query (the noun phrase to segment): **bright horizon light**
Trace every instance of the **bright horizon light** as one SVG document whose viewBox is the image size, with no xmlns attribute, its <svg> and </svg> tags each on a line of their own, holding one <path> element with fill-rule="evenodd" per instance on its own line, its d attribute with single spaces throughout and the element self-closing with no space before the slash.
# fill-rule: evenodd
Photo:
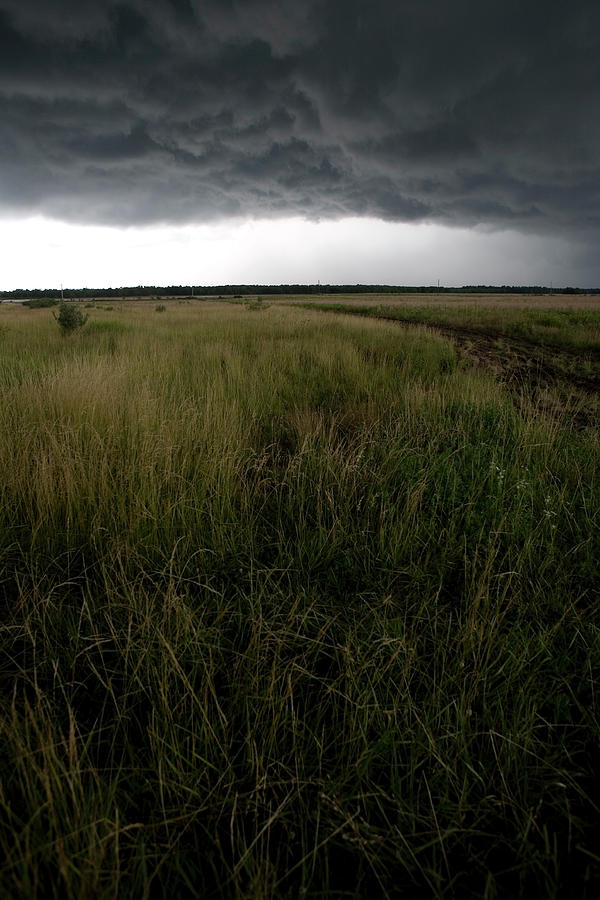
<svg viewBox="0 0 600 900">
<path fill-rule="evenodd" d="M 358 218 L 313 222 L 296 217 L 276 220 L 240 220 L 198 225 L 169 225 L 125 228 L 71 224 L 38 216 L 19 220 L 0 220 L 0 239 L 3 250 L 0 290 L 47 288 L 96 288 L 145 285 L 291 284 L 295 283 L 429 285 L 458 286 L 465 284 L 530 284 L 590 286 L 585 268 L 578 265 L 573 245 L 557 237 L 525 235 L 512 231 L 452 228 L 434 224 L 410 224 Z"/>
</svg>

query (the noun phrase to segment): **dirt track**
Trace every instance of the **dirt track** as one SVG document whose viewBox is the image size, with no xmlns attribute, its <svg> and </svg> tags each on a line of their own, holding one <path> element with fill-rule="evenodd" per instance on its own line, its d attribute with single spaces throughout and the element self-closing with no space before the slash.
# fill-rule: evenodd
<svg viewBox="0 0 600 900">
<path fill-rule="evenodd" d="M 508 382 L 518 381 L 536 385 L 559 382 L 567 382 L 579 390 L 591 393 L 600 393 L 600 354 L 542 345 L 533 341 L 480 330 L 448 325 L 425 325 L 421 323 L 402 320 L 401 324 L 430 328 L 451 339 L 462 353 L 475 363 L 481 364 Z M 587 361 L 589 372 L 584 373 L 580 371 L 583 358 Z M 398 323 L 398 319 L 381 317 Z"/>
<path fill-rule="evenodd" d="M 454 342 L 461 357 L 471 365 L 485 369 L 504 383 L 519 405 L 531 401 L 544 408 L 548 414 L 563 416 L 567 412 L 573 424 L 578 427 L 599 429 L 600 425 L 600 353 L 582 353 L 568 348 L 544 347 L 534 342 L 498 334 L 446 325 L 431 325 L 388 317 L 379 317 L 401 326 L 426 328 L 442 334 Z M 585 373 L 580 372 L 584 358 L 590 371 Z"/>
<path fill-rule="evenodd" d="M 434 331 L 450 339 L 457 347 L 460 357 L 470 365 L 484 369 L 492 374 L 507 387 L 519 407 L 533 403 L 550 415 L 568 419 L 575 427 L 600 429 L 600 351 L 581 351 L 565 347 L 544 346 L 532 340 L 512 337 L 496 332 L 444 324 L 425 324 L 421 321 L 389 316 L 376 316 L 403 328 L 417 327 Z M 353 315 L 350 311 L 340 309 L 340 314 Z M 357 311 L 356 315 L 366 315 Z"/>
</svg>

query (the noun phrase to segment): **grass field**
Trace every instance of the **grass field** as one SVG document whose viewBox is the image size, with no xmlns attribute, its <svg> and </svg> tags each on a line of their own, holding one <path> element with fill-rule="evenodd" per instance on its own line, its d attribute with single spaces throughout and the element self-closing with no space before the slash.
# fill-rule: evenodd
<svg viewBox="0 0 600 900">
<path fill-rule="evenodd" d="M 600 353 L 600 302 L 584 305 L 580 300 L 568 305 L 563 298 L 546 299 L 546 304 L 525 305 L 521 299 L 512 302 L 499 298 L 481 298 L 478 302 L 459 297 L 451 303 L 430 297 L 419 303 L 387 299 L 386 303 L 374 302 L 361 303 L 356 299 L 341 298 L 337 301 L 304 301 L 307 307 L 319 308 L 323 311 L 335 311 L 430 325 L 447 326 L 463 330 L 468 329 L 500 337 L 507 337 L 527 340 L 537 344 L 584 352 Z"/>
<path fill-rule="evenodd" d="M 464 363 L 450 340 L 427 329 L 271 303 L 267 309 L 196 301 L 186 304 L 125 303 L 93 310 L 83 331 L 63 339 L 49 311 L 0 306 L 1 488 L 0 896 L 13 898 L 356 897 L 597 897 L 600 887 L 599 818 L 600 478 L 598 430 L 516 400 L 495 378 Z M 580 325 L 596 342 L 595 320 Z"/>
</svg>

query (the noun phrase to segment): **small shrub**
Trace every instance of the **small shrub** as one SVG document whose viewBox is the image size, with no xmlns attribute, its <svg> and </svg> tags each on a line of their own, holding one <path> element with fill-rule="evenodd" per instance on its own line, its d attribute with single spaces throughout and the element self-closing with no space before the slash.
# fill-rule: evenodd
<svg viewBox="0 0 600 900">
<path fill-rule="evenodd" d="M 156 306 L 155 309 L 156 312 L 163 312 L 166 310 L 166 306 L 165 305 L 161 303 Z"/>
<path fill-rule="evenodd" d="M 49 308 L 58 305 L 59 301 L 54 298 L 33 298 L 33 299 L 22 301 L 22 305 L 28 308 L 34 309 L 43 308 Z"/>
<path fill-rule="evenodd" d="M 61 329 L 63 336 L 73 333 L 82 327 L 88 321 L 88 314 L 84 315 L 78 305 L 62 301 L 59 305 L 59 310 L 58 315 L 53 314 Z"/>
</svg>

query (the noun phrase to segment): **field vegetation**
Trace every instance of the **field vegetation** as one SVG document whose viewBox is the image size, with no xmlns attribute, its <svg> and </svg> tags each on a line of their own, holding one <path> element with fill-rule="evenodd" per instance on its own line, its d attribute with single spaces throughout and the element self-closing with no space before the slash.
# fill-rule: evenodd
<svg viewBox="0 0 600 900">
<path fill-rule="evenodd" d="M 600 646 L 599 579 L 600 472 L 598 430 L 515 399 L 494 377 L 464 364 L 450 339 L 423 328 L 274 304 L 168 303 L 161 316 L 152 301 L 92 310 L 86 327 L 65 339 L 48 309 L 0 308 L 0 585 L 0 896 L 15 898 L 236 897 L 597 897 L 600 881 L 597 840 Z"/>
<path fill-rule="evenodd" d="M 575 350 L 580 352 L 591 351 L 596 354 L 600 353 L 600 306 L 581 307 L 575 302 L 572 306 L 564 305 L 563 297 L 553 301 L 552 305 L 532 307 L 520 305 L 507 306 L 503 303 L 496 303 L 488 298 L 482 303 L 465 302 L 463 298 L 457 298 L 454 303 L 426 302 L 415 305 L 405 303 L 398 305 L 390 301 L 382 305 L 338 302 L 306 302 L 306 305 L 326 311 L 335 311 L 407 322 L 451 327 L 463 330 L 469 329 L 489 335 L 527 340 L 537 344 Z"/>
</svg>

